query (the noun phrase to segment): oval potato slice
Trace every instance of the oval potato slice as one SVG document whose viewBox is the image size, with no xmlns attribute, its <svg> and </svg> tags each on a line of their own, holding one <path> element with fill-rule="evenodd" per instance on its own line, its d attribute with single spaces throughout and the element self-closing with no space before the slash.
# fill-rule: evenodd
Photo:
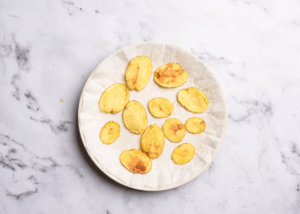
<svg viewBox="0 0 300 214">
<path fill-rule="evenodd" d="M 138 56 L 130 61 L 126 70 L 125 77 L 126 83 L 129 90 L 133 90 L 138 91 L 142 90 L 147 84 L 151 76 L 152 72 L 152 63 L 149 57 L 143 56 Z"/>
<path fill-rule="evenodd" d="M 177 95 L 177 98 L 180 104 L 188 110 L 195 113 L 200 113 L 206 111 L 209 105 L 209 102 L 207 97 L 204 93 L 204 92 L 196 88 L 192 87 L 189 88 L 180 90 Z"/>
<path fill-rule="evenodd" d="M 195 153 L 195 147 L 188 143 L 185 143 L 175 148 L 172 154 L 172 158 L 175 163 L 182 165 L 188 162 L 193 158 Z"/>
<path fill-rule="evenodd" d="M 147 154 L 149 158 L 154 159 L 161 155 L 161 154 L 163 151 L 165 140 L 164 134 L 161 129 L 160 127 L 155 124 L 154 124 L 150 126 L 149 126 L 143 134 L 141 140 L 141 147 L 143 151 Z"/>
<path fill-rule="evenodd" d="M 106 123 L 102 129 L 101 128 L 100 137 L 101 141 L 105 144 L 110 144 L 112 143 L 119 137 L 120 133 L 120 128 L 119 124 L 113 121 L 109 121 L 111 122 Z"/>
<path fill-rule="evenodd" d="M 163 131 L 165 135 L 171 142 L 175 142 L 176 143 L 181 141 L 184 137 L 186 132 L 185 131 L 185 127 L 183 123 L 178 119 L 174 118 L 171 118 L 166 120 L 163 126 Z"/>
<path fill-rule="evenodd" d="M 149 101 L 148 103 L 148 107 L 149 111 L 154 117 L 161 118 L 169 117 L 172 113 L 174 108 L 170 101 L 164 98 L 160 98 L 155 98 Z"/>
<path fill-rule="evenodd" d="M 200 118 L 196 117 L 191 117 L 193 118 L 190 118 L 186 121 L 185 126 L 186 130 L 191 133 L 195 134 L 200 133 L 204 131 L 206 127 L 206 125 L 205 121 Z"/>
<path fill-rule="evenodd" d="M 182 69 L 181 65 L 177 63 L 169 63 L 165 65 L 158 68 L 154 73 L 154 81 L 159 85 L 163 87 L 170 88 L 178 87 L 186 82 L 188 77 L 188 73 Z"/>
<path fill-rule="evenodd" d="M 147 173 L 151 170 L 152 166 L 151 160 L 150 159 L 146 154 L 139 150 L 133 149 L 131 150 L 127 150 L 122 152 L 120 156 L 120 161 L 123 166 L 128 170 L 134 173 L 146 174 Z"/>
<path fill-rule="evenodd" d="M 144 132 L 146 130 L 148 121 L 147 122 L 147 117 L 145 109 L 141 103 L 137 101 L 130 101 L 125 107 L 123 113 L 123 121 L 126 128 L 131 132 L 136 134 L 140 134 Z"/>
<path fill-rule="evenodd" d="M 104 92 L 98 102 L 99 108 L 102 112 L 109 113 L 117 113 L 121 111 L 129 101 L 129 91 L 126 86 L 126 85 L 121 83 L 117 83 L 108 87 Z"/>
</svg>

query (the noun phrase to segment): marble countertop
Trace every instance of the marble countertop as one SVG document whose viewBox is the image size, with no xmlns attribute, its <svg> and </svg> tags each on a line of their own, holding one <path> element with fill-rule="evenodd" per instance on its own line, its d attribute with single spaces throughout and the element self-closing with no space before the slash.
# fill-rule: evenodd
<svg viewBox="0 0 300 214">
<path fill-rule="evenodd" d="M 277 1 L 268 0 L 178 1 L 124 1 L 34 0 L 24 1 L 0 0 L 0 203 L 0 213 L 101 213 L 106 214 L 173 213 L 300 213 L 300 142 L 299 138 L 300 122 L 299 106 L 300 64 L 300 4 L 299 0 Z M 225 94 L 229 113 L 226 137 L 219 154 L 210 167 L 198 177 L 184 186 L 171 190 L 159 192 L 143 192 L 124 187 L 111 180 L 95 166 L 85 151 L 78 133 L 77 110 L 80 93 L 89 74 L 107 56 L 121 47 L 142 41 L 159 41 L 178 45 L 192 52 L 210 67 L 220 82 Z"/>
</svg>

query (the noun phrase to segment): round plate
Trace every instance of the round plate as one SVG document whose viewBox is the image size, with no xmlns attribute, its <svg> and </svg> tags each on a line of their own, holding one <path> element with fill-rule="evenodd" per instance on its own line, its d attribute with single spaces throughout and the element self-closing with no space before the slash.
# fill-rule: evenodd
<svg viewBox="0 0 300 214">
<path fill-rule="evenodd" d="M 85 148 L 87 152 L 96 165 L 108 176 L 112 179 L 121 184 L 134 189 L 149 191 L 160 191 L 174 188 L 184 184 L 190 181 L 203 172 L 211 163 L 218 153 L 224 139 L 227 121 L 227 109 L 225 99 L 221 88 L 213 73 L 201 60 L 191 53 L 177 46 L 163 43 L 152 42 L 134 44 L 127 46 L 116 51 L 101 62 L 91 74 L 87 80 L 81 94 L 78 111 L 78 119 L 80 134 Z M 121 164 L 119 160 L 119 156 L 122 151 L 132 149 L 140 149 L 140 141 L 141 135 L 136 135 L 128 131 L 124 126 L 122 120 L 122 111 L 116 114 L 107 114 L 100 112 L 98 105 L 98 100 L 107 87 L 115 83 L 125 83 L 124 76 L 128 64 L 134 57 L 142 55 L 148 56 L 152 60 L 153 68 L 153 72 L 159 67 L 168 63 L 173 62 L 179 63 L 189 74 L 188 82 L 179 87 L 170 89 L 162 88 L 155 84 L 152 75 L 147 86 L 142 90 L 138 92 L 134 91 L 130 91 L 130 100 L 136 100 L 142 103 L 146 110 L 148 119 L 148 126 L 155 123 L 161 127 L 167 118 L 161 119 L 152 117 L 147 108 L 147 103 L 152 99 L 156 97 L 163 97 L 171 101 L 174 106 L 174 111 L 169 118 L 178 118 L 184 123 L 189 117 L 201 117 L 206 123 L 207 127 L 205 131 L 200 134 L 193 134 L 186 132 L 186 135 L 182 141 L 178 143 L 173 143 L 165 139 L 165 144 L 163 153 L 156 159 L 152 160 L 152 170 L 147 174 L 134 174 L 125 169 Z M 185 109 L 177 102 L 176 97 L 178 91 L 189 87 L 195 87 L 204 91 L 210 102 L 209 108 L 206 112 L 197 114 L 189 112 Z M 196 149 L 194 158 L 188 163 L 184 165 L 178 165 L 173 162 L 171 158 L 171 154 L 176 147 L 186 142 L 191 143 Z M 104 145 L 99 138 L 100 131 L 104 124 L 112 120 L 118 122 L 121 127 L 120 137 L 112 145 Z"/>
</svg>

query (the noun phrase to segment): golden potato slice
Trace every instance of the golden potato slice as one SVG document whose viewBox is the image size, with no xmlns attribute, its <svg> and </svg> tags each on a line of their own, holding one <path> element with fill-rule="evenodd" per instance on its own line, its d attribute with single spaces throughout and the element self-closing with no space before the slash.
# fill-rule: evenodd
<svg viewBox="0 0 300 214">
<path fill-rule="evenodd" d="M 172 142 L 180 142 L 184 137 L 186 132 L 185 131 L 185 127 L 183 123 L 178 119 L 174 118 L 171 118 L 166 120 L 163 126 L 163 131 L 166 137 Z"/>
<path fill-rule="evenodd" d="M 131 132 L 136 134 L 140 134 L 144 132 L 146 130 L 148 121 L 147 122 L 147 117 L 145 109 L 141 103 L 137 101 L 130 101 L 126 106 L 123 112 L 123 121 L 126 128 Z"/>
<path fill-rule="evenodd" d="M 130 171 L 134 173 L 146 174 L 147 173 L 151 170 L 152 166 L 151 160 L 150 159 L 146 154 L 139 150 L 133 149 L 131 150 L 127 150 L 122 152 L 120 156 L 120 161 L 125 168 Z"/>
<path fill-rule="evenodd" d="M 185 143 L 175 148 L 172 154 L 172 158 L 175 163 L 182 165 L 188 162 L 193 158 L 195 153 L 195 149 L 194 146 L 188 143 Z"/>
<path fill-rule="evenodd" d="M 186 130 L 191 133 L 195 134 L 200 133 L 204 131 L 206 127 L 206 125 L 205 121 L 200 118 L 196 117 L 192 117 L 194 118 L 190 118 L 186 121 L 185 126 Z"/>
<path fill-rule="evenodd" d="M 117 113 L 123 109 L 129 100 L 129 91 L 126 86 L 125 84 L 120 83 L 116 83 L 116 84 L 109 86 L 104 92 L 99 100 L 98 104 L 101 111 L 107 113 Z"/>
<path fill-rule="evenodd" d="M 154 117 L 161 118 L 169 117 L 172 113 L 174 108 L 170 101 L 164 98 L 160 98 L 155 98 L 149 101 L 148 103 L 148 107 L 149 111 Z"/>
<path fill-rule="evenodd" d="M 165 138 L 163 133 L 160 127 L 155 124 L 154 124 L 150 126 L 149 126 L 143 134 L 141 140 L 141 147 L 143 151 L 147 154 L 149 158 L 154 159 L 161 155 L 161 153 L 162 153 L 165 141 Z"/>
<path fill-rule="evenodd" d="M 101 128 L 100 137 L 101 141 L 105 144 L 110 144 L 112 143 L 119 137 L 120 133 L 120 128 L 119 124 L 113 121 L 109 121 L 111 122 L 106 123 L 102 129 Z"/>
<path fill-rule="evenodd" d="M 142 90 L 147 84 L 149 80 L 152 73 L 152 64 L 151 59 L 145 56 L 138 56 L 130 61 L 126 70 L 125 77 L 126 83 L 129 90 L 133 90 L 138 91 Z"/>
<path fill-rule="evenodd" d="M 181 65 L 177 63 L 169 63 L 165 65 L 158 68 L 154 73 L 154 79 L 157 84 L 163 87 L 170 88 L 178 87 L 186 82 L 188 77 L 188 73 L 182 69 Z"/>
<path fill-rule="evenodd" d="M 207 96 L 204 93 L 204 92 L 196 88 L 192 87 L 189 88 L 180 90 L 178 93 L 177 98 L 180 104 L 188 110 L 195 113 L 199 113 L 203 112 L 208 109 L 209 103 Z"/>
</svg>

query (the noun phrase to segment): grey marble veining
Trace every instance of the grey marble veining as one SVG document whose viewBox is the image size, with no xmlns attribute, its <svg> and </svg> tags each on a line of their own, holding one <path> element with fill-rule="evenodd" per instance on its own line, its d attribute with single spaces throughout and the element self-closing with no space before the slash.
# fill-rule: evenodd
<svg viewBox="0 0 300 214">
<path fill-rule="evenodd" d="M 0 200 L 0 213 L 131 213 L 300 213 L 300 146 L 299 137 L 300 123 L 299 108 L 300 62 L 300 2 L 296 0 L 280 1 L 265 0 L 261 1 L 226 0 L 222 1 L 98 1 L 61 0 L 47 1 L 34 0 L 24 1 L 0 0 Z M 226 138 L 219 154 L 210 167 L 198 177 L 186 185 L 172 190 L 154 193 L 132 190 L 117 184 L 102 173 L 91 161 L 84 149 L 79 136 L 77 124 L 77 109 L 80 93 L 88 76 L 100 61 L 119 48 L 129 44 L 144 41 L 159 41 L 178 45 L 190 51 L 205 62 L 213 71 L 220 82 L 225 94 L 229 112 Z"/>
</svg>

